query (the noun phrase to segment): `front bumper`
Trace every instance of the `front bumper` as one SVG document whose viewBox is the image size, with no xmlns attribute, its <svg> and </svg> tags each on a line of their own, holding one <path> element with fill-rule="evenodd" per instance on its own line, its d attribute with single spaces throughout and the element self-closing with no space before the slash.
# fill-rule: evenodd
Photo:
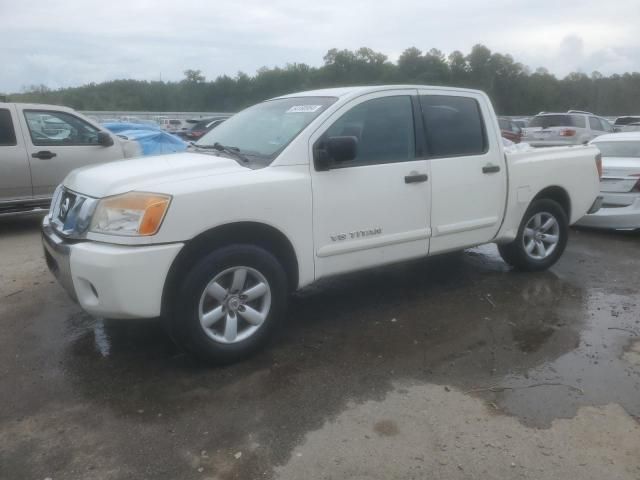
<svg viewBox="0 0 640 480">
<path fill-rule="evenodd" d="M 48 217 L 44 218 L 42 229 L 42 239 L 48 267 L 73 300 L 89 313 L 96 316 L 111 318 L 148 318 L 160 316 L 163 287 L 170 267 L 183 245 L 179 243 L 145 246 L 122 246 L 89 241 L 71 242 L 59 236 L 50 226 Z"/>
<path fill-rule="evenodd" d="M 579 226 L 612 229 L 640 229 L 640 197 L 628 206 L 622 207 L 603 207 L 593 214 L 587 214 L 575 224 Z M 608 204 L 605 196 L 605 205 Z"/>
</svg>

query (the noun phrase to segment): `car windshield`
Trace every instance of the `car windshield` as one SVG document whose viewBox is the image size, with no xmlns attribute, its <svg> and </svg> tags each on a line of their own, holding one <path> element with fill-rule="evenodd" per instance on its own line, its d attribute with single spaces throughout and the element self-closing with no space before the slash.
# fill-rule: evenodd
<svg viewBox="0 0 640 480">
<path fill-rule="evenodd" d="M 237 148 L 242 154 L 260 157 L 272 160 L 317 116 L 338 99 L 334 97 L 295 97 L 266 101 L 248 108 L 234 115 L 206 134 L 197 142 L 196 146 L 212 146 L 217 143 L 225 146 Z"/>
<path fill-rule="evenodd" d="M 555 127 L 559 127 L 576 126 L 574 119 L 571 115 L 562 115 L 540 115 L 533 118 L 529 124 L 529 127 L 540 127 L 544 128 Z"/>
<path fill-rule="evenodd" d="M 619 141 L 609 142 L 604 141 L 600 142 L 594 142 L 594 144 L 600 151 L 603 157 L 623 157 L 640 158 L 640 141 Z"/>
</svg>

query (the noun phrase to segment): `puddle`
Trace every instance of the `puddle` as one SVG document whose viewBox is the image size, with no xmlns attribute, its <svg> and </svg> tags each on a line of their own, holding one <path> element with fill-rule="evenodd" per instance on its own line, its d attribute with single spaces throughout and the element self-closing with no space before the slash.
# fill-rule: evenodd
<svg viewBox="0 0 640 480">
<path fill-rule="evenodd" d="M 158 321 L 106 321 L 90 319 L 65 299 L 61 290 L 37 285 L 32 299 L 12 304 L 14 315 L 0 345 L 5 413 L 0 412 L 0 428 L 22 418 L 32 419 L 40 437 L 14 436 L 9 451 L 21 451 L 21 464 L 33 466 L 33 477 L 68 477 L 64 459 L 83 448 L 81 432 L 89 432 L 100 446 L 100 456 L 113 459 L 130 477 L 177 478 L 269 478 L 275 465 L 285 465 L 307 436 L 356 406 L 383 401 L 401 385 L 442 389 L 441 384 L 493 412 L 483 420 L 483 430 L 490 431 L 494 421 L 508 420 L 521 427 L 549 428 L 557 418 L 573 418 L 582 406 L 617 404 L 631 415 L 640 415 L 639 345 L 630 341 L 639 330 L 637 277 L 640 248 L 635 238 L 613 238 L 611 249 L 602 249 L 602 238 L 579 233 L 562 260 L 552 271 L 531 274 L 511 271 L 498 257 L 495 246 L 330 279 L 293 296 L 285 327 L 265 350 L 244 362 L 223 368 L 205 368 L 177 349 L 165 335 Z M 422 414 L 407 406 L 405 418 L 380 412 L 363 426 L 363 436 L 413 447 L 406 439 L 407 424 Z M 451 421 L 474 420 L 449 407 L 432 427 L 446 428 Z M 49 305 L 31 314 L 33 304 Z M 502 478 L 513 472 L 508 464 Z"/>
</svg>

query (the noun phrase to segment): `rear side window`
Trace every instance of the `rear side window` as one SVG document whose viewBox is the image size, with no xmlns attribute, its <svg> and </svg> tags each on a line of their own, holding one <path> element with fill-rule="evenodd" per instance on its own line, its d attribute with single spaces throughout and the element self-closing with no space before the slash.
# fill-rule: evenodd
<svg viewBox="0 0 640 480">
<path fill-rule="evenodd" d="M 98 134 L 99 130 L 88 123 L 68 113 L 64 112 L 43 110 L 44 111 L 32 110 L 26 110 L 24 113 L 30 133 L 33 144 L 39 146 L 58 146 L 66 145 L 70 146 L 87 145 L 98 145 Z"/>
<path fill-rule="evenodd" d="M 10 111 L 6 109 L 0 109 L 0 146 L 12 146 L 17 144 L 15 132 L 12 120 Z"/>
<path fill-rule="evenodd" d="M 487 149 L 487 142 L 485 129 L 478 102 L 474 98 L 456 96 L 434 95 L 421 95 L 420 100 L 425 127 L 427 150 L 430 157 L 439 157 L 477 155 L 485 153 Z"/>
<path fill-rule="evenodd" d="M 580 128 L 586 128 L 586 118 L 583 116 L 572 116 L 573 126 Z"/>
</svg>

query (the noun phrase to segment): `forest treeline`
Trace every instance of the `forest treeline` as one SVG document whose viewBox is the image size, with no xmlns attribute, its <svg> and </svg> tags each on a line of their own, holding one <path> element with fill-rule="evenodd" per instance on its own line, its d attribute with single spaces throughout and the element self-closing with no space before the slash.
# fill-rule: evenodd
<svg viewBox="0 0 640 480">
<path fill-rule="evenodd" d="M 494 52 L 482 45 L 477 45 L 466 55 L 457 50 L 447 56 L 435 48 L 424 52 L 414 47 L 406 49 L 394 64 L 386 55 L 365 47 L 354 51 L 333 49 L 326 53 L 322 67 L 314 67 L 299 63 L 288 64 L 283 67 L 261 68 L 253 76 L 240 72 L 234 76 L 222 75 L 213 80 L 207 80 L 199 70 L 186 70 L 181 81 L 147 81 L 124 79 L 54 90 L 40 84 L 26 87 L 23 92 L 9 95 L 12 101 L 60 104 L 83 110 L 168 111 L 235 111 L 262 100 L 290 92 L 335 86 L 374 84 L 419 84 L 457 86 L 482 89 L 489 94 L 497 111 L 505 115 L 523 115 L 546 111 L 586 110 L 602 115 L 640 114 L 640 73 L 636 72 L 604 76 L 598 72 L 586 73 L 572 73 L 563 78 L 558 78 L 542 67 L 532 71 L 509 55 Z"/>
</svg>

